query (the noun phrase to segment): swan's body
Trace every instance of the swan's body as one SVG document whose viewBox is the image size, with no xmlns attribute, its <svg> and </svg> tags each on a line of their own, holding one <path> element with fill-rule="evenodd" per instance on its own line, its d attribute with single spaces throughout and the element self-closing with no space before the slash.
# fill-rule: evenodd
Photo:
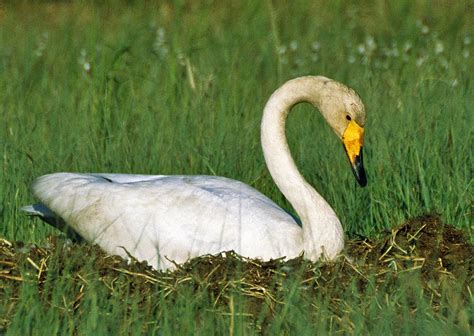
<svg viewBox="0 0 474 336">
<path fill-rule="evenodd" d="M 42 203 L 24 208 L 24 210 L 62 228 L 65 223 L 87 241 L 97 244 L 108 253 L 126 257 L 128 253 L 160 269 L 173 268 L 173 262 L 180 263 L 197 256 L 231 250 L 247 257 L 267 259 L 283 257 L 295 257 L 304 252 L 305 257 L 314 261 L 321 257 L 334 258 L 343 248 L 344 236 L 341 224 L 335 213 L 327 203 L 300 175 L 291 157 L 284 133 L 286 117 L 292 106 L 302 101 L 308 101 L 320 109 L 323 115 L 344 142 L 358 179 L 365 183 L 360 154 L 363 137 L 362 127 L 365 122 L 365 112 L 361 101 L 355 92 L 336 82 L 323 77 L 301 77 L 288 82 L 274 93 L 266 105 L 262 122 L 262 144 L 267 165 L 277 185 L 293 206 L 301 218 L 302 226 L 298 225 L 294 218 L 261 193 L 241 182 L 221 177 L 207 176 L 162 176 L 114 174 L 85 174 L 59 173 L 42 176 L 35 181 L 32 191 Z M 347 114 L 351 116 L 352 122 L 346 120 Z"/>
</svg>

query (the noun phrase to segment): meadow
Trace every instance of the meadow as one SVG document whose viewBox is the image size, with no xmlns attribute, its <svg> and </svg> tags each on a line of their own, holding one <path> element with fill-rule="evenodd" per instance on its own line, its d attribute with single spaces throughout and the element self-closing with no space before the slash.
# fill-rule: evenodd
<svg viewBox="0 0 474 336">
<path fill-rule="evenodd" d="M 265 166 L 260 146 L 259 127 L 263 106 L 273 90 L 290 78 L 308 74 L 329 76 L 357 90 L 366 106 L 367 117 L 364 157 L 369 186 L 361 190 L 354 180 L 341 145 L 320 115 L 307 105 L 297 106 L 289 119 L 287 134 L 293 156 L 304 176 L 331 204 L 341 220 L 348 239 L 382 239 L 392 229 L 410 219 L 425 214 L 439 214 L 441 221 L 463 231 L 473 243 L 472 208 L 472 138 L 474 11 L 470 1 L 371 1 L 360 2 L 330 1 L 229 1 L 162 1 L 158 2 L 114 1 L 107 4 L 84 1 L 62 2 L 6 2 L 0 5 L 0 182 L 0 234 L 5 251 L 34 254 L 48 265 L 47 272 L 30 256 L 37 271 L 31 272 L 31 262 L 19 256 L 7 260 L 18 260 L 18 279 L 0 278 L 0 331 L 9 334 L 194 334 L 322 334 L 340 332 L 361 334 L 470 334 L 473 320 L 472 267 L 463 282 L 457 278 L 426 284 L 415 270 L 399 276 L 388 287 L 377 286 L 376 275 L 364 278 L 364 290 L 350 281 L 346 287 L 328 281 L 321 290 L 307 274 L 320 272 L 318 266 L 303 263 L 267 267 L 275 271 L 267 279 L 274 287 L 250 288 L 240 280 L 247 267 L 238 257 L 230 260 L 227 282 L 213 289 L 206 285 L 207 278 L 188 267 L 188 273 L 157 275 L 141 268 L 133 269 L 112 258 L 111 266 L 100 266 L 108 259 L 94 248 L 66 243 L 58 231 L 21 213 L 18 208 L 34 201 L 28 188 L 36 176 L 59 171 L 153 174 L 200 174 L 225 176 L 248 183 L 291 212 L 291 207 L 275 186 Z M 438 288 L 435 295 L 426 288 Z M 326 275 L 343 270 L 334 268 Z"/>
</svg>

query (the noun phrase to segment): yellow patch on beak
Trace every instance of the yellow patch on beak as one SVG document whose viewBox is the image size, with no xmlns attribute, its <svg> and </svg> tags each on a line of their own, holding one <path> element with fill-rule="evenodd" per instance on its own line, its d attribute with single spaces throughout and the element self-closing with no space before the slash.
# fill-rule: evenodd
<svg viewBox="0 0 474 336">
<path fill-rule="evenodd" d="M 342 140 L 346 151 L 350 161 L 352 165 L 355 165 L 356 157 L 359 156 L 364 142 L 364 128 L 359 126 L 356 122 L 352 120 L 347 127 L 343 134 Z"/>
</svg>

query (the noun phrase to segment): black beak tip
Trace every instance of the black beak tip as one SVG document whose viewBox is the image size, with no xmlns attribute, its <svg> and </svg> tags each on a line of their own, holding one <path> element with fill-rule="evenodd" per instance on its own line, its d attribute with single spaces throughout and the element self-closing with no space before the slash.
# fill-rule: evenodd
<svg viewBox="0 0 474 336">
<path fill-rule="evenodd" d="M 367 184 L 367 179 L 365 171 L 363 167 L 359 170 L 359 174 L 357 175 L 356 173 L 356 179 L 359 184 L 361 187 L 365 187 Z"/>
<path fill-rule="evenodd" d="M 367 178 L 365 170 L 363 164 L 362 155 L 362 151 L 359 156 L 357 156 L 354 164 L 352 168 L 355 177 L 358 183 L 361 187 L 365 187 L 367 184 Z"/>
<path fill-rule="evenodd" d="M 367 178 L 365 170 L 363 164 L 363 154 L 362 149 L 361 147 L 359 154 L 355 158 L 353 163 L 351 159 L 348 155 L 349 161 L 351 164 L 352 171 L 358 183 L 361 187 L 365 187 L 367 184 Z M 346 152 L 347 154 L 347 149 Z"/>
</svg>

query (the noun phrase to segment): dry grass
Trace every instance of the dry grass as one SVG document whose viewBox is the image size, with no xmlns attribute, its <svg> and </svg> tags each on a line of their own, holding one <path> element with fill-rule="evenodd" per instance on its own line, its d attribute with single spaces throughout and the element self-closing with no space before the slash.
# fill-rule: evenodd
<svg viewBox="0 0 474 336">
<path fill-rule="evenodd" d="M 245 315 L 255 318 L 265 312 L 266 316 L 260 323 L 260 328 L 265 328 L 279 307 L 284 304 L 284 296 L 288 291 L 289 279 L 297 279 L 298 288 L 310 300 L 322 294 L 330 299 L 330 309 L 336 317 L 344 314 L 347 308 L 342 294 L 353 285 L 363 296 L 369 288 L 387 292 L 396 291 L 404 274 L 414 274 L 422 280 L 423 292 L 428 299 L 434 311 L 440 311 L 441 293 L 454 284 L 462 288 L 462 301 L 467 305 L 471 297 L 473 278 L 473 247 L 461 231 L 443 223 L 435 216 L 426 216 L 413 219 L 394 229 L 388 235 L 377 241 L 364 239 L 348 241 L 345 253 L 333 262 L 312 263 L 301 258 L 286 261 L 276 260 L 265 262 L 244 258 L 232 252 L 198 257 L 180 266 L 173 272 L 157 272 L 144 263 L 133 261 L 129 264 L 120 258 L 106 255 L 96 246 L 73 244 L 66 240 L 51 237 L 45 246 L 27 245 L 2 240 L 0 244 L 0 290 L 1 300 L 13 305 L 9 313 L 14 314 L 14 303 L 21 289 L 21 282 L 37 282 L 40 293 L 46 282 L 52 265 L 57 269 L 59 264 L 59 274 L 68 273 L 77 283 L 76 298 L 72 305 L 74 311 L 80 310 L 82 297 L 91 276 L 97 277 L 109 291 L 111 296 L 127 286 L 126 293 L 141 296 L 144 302 L 148 296 L 160 294 L 164 299 L 173 300 L 185 286 L 197 292 L 204 289 L 214 301 L 214 308 L 232 305 L 235 295 L 244 296 L 246 303 Z M 6 287 L 12 289 L 13 297 L 5 298 Z M 9 323 L 8 315 L 1 323 L 6 327 Z M 464 317 L 465 328 L 470 328 L 468 318 Z M 95 265 L 92 274 L 90 264 Z"/>
</svg>

